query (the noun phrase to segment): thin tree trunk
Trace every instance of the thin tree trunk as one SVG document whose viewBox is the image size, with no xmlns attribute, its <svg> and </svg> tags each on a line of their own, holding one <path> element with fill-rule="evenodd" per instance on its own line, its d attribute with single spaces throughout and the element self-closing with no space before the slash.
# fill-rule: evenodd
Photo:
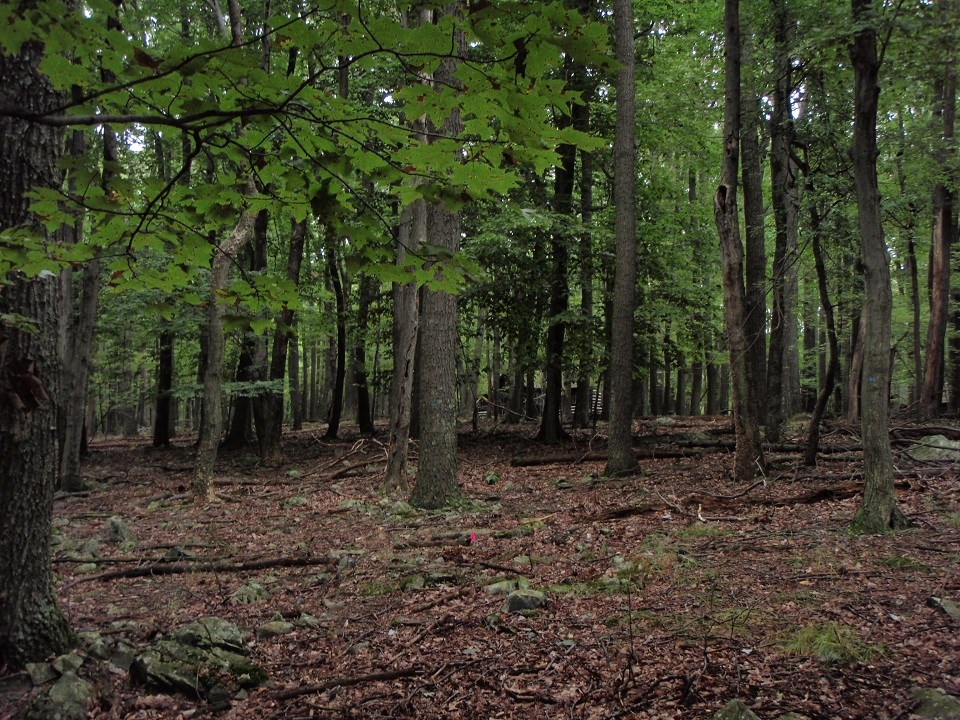
<svg viewBox="0 0 960 720">
<path fill-rule="evenodd" d="M 371 414 L 370 397 L 368 382 L 368 373 L 366 365 L 366 346 L 368 331 L 370 307 L 374 297 L 374 287 L 372 278 L 365 275 L 360 278 L 358 294 L 358 305 L 356 335 L 353 357 L 354 371 L 354 383 L 356 387 L 357 403 L 357 420 L 360 433 L 370 435 L 374 434 L 374 426 Z"/>
<path fill-rule="evenodd" d="M 419 294 L 414 282 L 393 284 L 393 352 L 394 362 L 392 378 L 389 420 L 390 425 L 385 480 L 385 489 L 389 494 L 409 490 L 409 484 L 406 467 L 410 430 L 412 395 L 419 321 Z M 407 262 L 406 257 L 407 251 L 416 252 L 426 237 L 426 208 L 423 200 L 418 200 L 404 210 L 398 234 L 396 263 L 403 268 Z"/>
<path fill-rule="evenodd" d="M 332 285 L 336 302 L 336 322 L 337 326 L 336 345 L 336 366 L 334 378 L 331 403 L 328 414 L 328 428 L 324 437 L 331 439 L 337 438 L 343 405 L 344 388 L 346 368 L 346 324 L 347 306 L 345 289 L 334 243 L 332 238 L 326 249 L 328 274 Z"/>
</svg>

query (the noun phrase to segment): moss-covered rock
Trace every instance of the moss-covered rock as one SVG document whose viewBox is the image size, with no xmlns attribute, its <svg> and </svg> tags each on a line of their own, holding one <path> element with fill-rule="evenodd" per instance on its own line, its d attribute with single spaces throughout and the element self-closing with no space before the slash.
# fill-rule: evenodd
<svg viewBox="0 0 960 720">
<path fill-rule="evenodd" d="M 130 667 L 131 679 L 156 691 L 181 694 L 200 699 L 217 699 L 235 694 L 239 689 L 256 687 L 267 680 L 267 672 L 246 657 L 247 649 L 244 632 L 221 618 L 205 618 L 177 629 L 151 644 L 135 657 Z"/>
</svg>

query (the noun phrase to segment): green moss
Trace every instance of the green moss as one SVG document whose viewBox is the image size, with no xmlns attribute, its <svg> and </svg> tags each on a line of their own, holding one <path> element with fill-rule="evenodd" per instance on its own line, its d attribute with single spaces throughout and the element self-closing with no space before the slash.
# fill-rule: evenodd
<svg viewBox="0 0 960 720">
<path fill-rule="evenodd" d="M 932 572 L 931 567 L 911 557 L 898 554 L 895 554 L 887 557 L 881 558 L 879 562 L 883 565 L 894 570 Z"/>
</svg>

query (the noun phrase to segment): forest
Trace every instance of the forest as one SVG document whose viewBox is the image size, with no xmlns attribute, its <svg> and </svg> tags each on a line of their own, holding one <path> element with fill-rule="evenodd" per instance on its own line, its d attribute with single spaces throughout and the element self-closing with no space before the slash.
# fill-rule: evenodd
<svg viewBox="0 0 960 720">
<path fill-rule="evenodd" d="M 385 0 L 7 0 L 0 8 L 0 718 L 67 720 L 90 718 L 702 718 L 738 720 L 960 719 L 960 291 L 956 282 L 960 168 L 955 137 L 960 0 L 415 0 L 395 5 Z"/>
</svg>

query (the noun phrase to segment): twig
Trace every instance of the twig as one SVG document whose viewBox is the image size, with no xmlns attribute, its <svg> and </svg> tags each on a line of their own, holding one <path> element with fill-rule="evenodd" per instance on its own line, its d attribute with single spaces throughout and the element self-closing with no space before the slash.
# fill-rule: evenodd
<svg viewBox="0 0 960 720">
<path fill-rule="evenodd" d="M 276 567 L 299 567 L 333 563 L 332 559 L 327 556 L 320 557 L 286 557 L 272 558 L 233 563 L 211 563 L 206 561 L 194 562 L 179 562 L 159 564 L 82 576 L 66 584 L 62 589 L 66 590 L 78 584 L 93 581 L 103 581 L 117 579 L 192 573 L 205 573 L 238 572 Z"/>
<path fill-rule="evenodd" d="M 373 673 L 359 676 L 335 678 L 318 684 L 296 687 L 281 691 L 274 696 L 279 700 L 285 700 L 295 698 L 303 695 L 317 693 L 337 687 L 353 686 L 370 682 L 384 681 L 424 674 L 424 670 L 419 667 L 410 667 L 396 670 Z"/>
</svg>

